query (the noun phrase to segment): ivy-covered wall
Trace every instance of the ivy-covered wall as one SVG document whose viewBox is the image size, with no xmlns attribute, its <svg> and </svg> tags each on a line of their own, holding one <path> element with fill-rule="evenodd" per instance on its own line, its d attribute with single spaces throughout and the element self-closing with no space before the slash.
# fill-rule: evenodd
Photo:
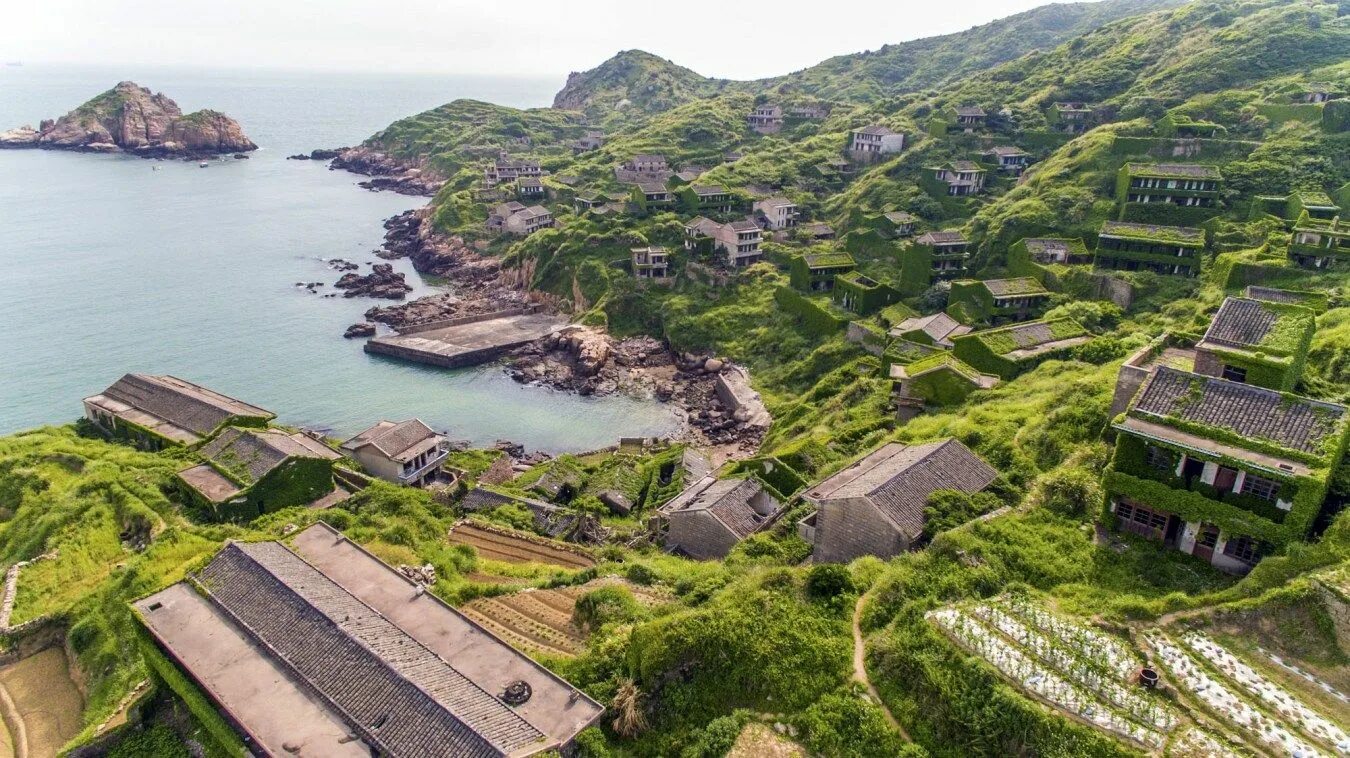
<svg viewBox="0 0 1350 758">
<path fill-rule="evenodd" d="M 848 321 L 830 312 L 818 304 L 805 297 L 790 287 L 779 287 L 775 292 L 775 300 L 784 310 L 794 315 L 807 332 L 814 336 L 825 336 L 843 330 Z"/>
<path fill-rule="evenodd" d="M 1203 521 L 1219 526 L 1225 533 L 1251 537 L 1278 546 L 1305 539 L 1322 506 L 1327 490 L 1326 478 L 1279 476 L 1263 471 L 1252 471 L 1251 465 L 1227 456 L 1204 455 L 1153 440 L 1146 441 L 1123 431 L 1118 438 L 1112 463 L 1107 470 L 1103 484 L 1109 500 L 1112 496 L 1121 496 L 1178 516 L 1189 522 Z M 1223 492 L 1196 477 L 1190 484 L 1175 474 L 1175 466 L 1182 453 L 1192 459 L 1212 462 L 1280 482 L 1278 498 L 1293 503 L 1289 512 L 1282 511 L 1271 501 L 1241 493 Z M 1166 470 L 1151 466 L 1146 459 L 1149 445 L 1165 450 L 1171 458 L 1172 468 Z"/>
<path fill-rule="evenodd" d="M 899 300 L 900 294 L 897 290 L 883 283 L 872 282 L 854 274 L 836 277 L 831 299 L 846 309 L 861 315 L 869 315 Z"/>
</svg>

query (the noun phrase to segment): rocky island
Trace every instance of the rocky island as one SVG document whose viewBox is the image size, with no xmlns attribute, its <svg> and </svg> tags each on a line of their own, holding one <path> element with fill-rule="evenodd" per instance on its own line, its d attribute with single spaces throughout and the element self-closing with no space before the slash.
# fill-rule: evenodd
<svg viewBox="0 0 1350 758">
<path fill-rule="evenodd" d="M 124 152 L 141 156 L 193 159 L 224 154 L 243 154 L 258 148 L 244 133 L 238 122 L 223 113 L 207 109 L 184 114 L 178 104 L 162 93 L 155 93 L 130 81 L 123 81 L 58 119 L 44 119 L 37 129 L 27 125 L 0 133 L 0 148 L 31 148 L 94 152 Z"/>
</svg>

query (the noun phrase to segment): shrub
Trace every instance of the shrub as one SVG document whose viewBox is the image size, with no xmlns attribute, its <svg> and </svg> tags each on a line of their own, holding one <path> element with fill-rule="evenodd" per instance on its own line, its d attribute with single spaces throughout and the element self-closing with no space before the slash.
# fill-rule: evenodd
<svg viewBox="0 0 1350 758">
<path fill-rule="evenodd" d="M 1040 481 L 1036 491 L 1035 501 L 1041 506 L 1060 515 L 1077 518 L 1096 511 L 1101 505 L 1103 494 L 1098 473 L 1082 468 L 1063 468 L 1046 474 Z"/>
<path fill-rule="evenodd" d="M 797 719 L 797 725 L 803 730 L 803 739 L 812 752 L 842 758 L 881 756 L 919 756 L 926 755 L 922 748 L 906 743 L 902 736 L 889 726 L 879 708 L 852 695 L 836 692 L 823 696 Z"/>
<path fill-rule="evenodd" d="M 694 731 L 692 741 L 680 753 L 681 758 L 722 758 L 733 746 L 748 719 L 748 712 L 739 710 L 736 713 L 714 719 L 701 729 Z"/>
<path fill-rule="evenodd" d="M 835 564 L 820 564 L 812 566 L 808 574 L 806 585 L 807 595 L 818 600 L 828 600 L 854 591 L 855 587 L 851 573 L 846 566 Z"/>
<path fill-rule="evenodd" d="M 641 614 L 641 608 L 627 588 L 619 586 L 606 586 L 587 592 L 578 598 L 573 611 L 573 622 L 584 631 L 592 631 L 612 622 L 631 622 Z"/>
<path fill-rule="evenodd" d="M 1003 501 L 995 494 L 988 492 L 980 492 L 972 495 L 958 490 L 937 490 L 929 495 L 924 511 L 925 519 L 923 533 L 926 538 L 930 539 L 938 533 L 955 527 L 1000 507 Z"/>
</svg>

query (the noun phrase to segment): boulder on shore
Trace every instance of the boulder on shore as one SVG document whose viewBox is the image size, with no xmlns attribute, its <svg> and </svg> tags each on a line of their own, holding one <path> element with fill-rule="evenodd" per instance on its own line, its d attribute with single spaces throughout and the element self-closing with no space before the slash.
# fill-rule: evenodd
<svg viewBox="0 0 1350 758">
<path fill-rule="evenodd" d="M 365 296 L 388 299 L 402 300 L 413 288 L 407 284 L 403 273 L 395 273 L 391 264 L 381 263 L 372 266 L 371 273 L 364 275 L 346 272 L 333 286 L 344 291 L 344 297 Z"/>
<path fill-rule="evenodd" d="M 358 338 L 373 337 L 376 332 L 376 326 L 368 322 L 359 322 L 349 326 L 346 330 L 343 336 L 346 338 Z"/>
<path fill-rule="evenodd" d="M 184 115 L 173 99 L 125 80 L 58 119 L 43 119 L 39 128 L 23 127 L 0 134 L 0 147 L 33 147 L 51 149 L 110 152 L 123 151 L 149 157 L 201 157 L 225 154 L 241 154 L 258 149 L 236 121 L 217 111 L 205 109 Z"/>
</svg>

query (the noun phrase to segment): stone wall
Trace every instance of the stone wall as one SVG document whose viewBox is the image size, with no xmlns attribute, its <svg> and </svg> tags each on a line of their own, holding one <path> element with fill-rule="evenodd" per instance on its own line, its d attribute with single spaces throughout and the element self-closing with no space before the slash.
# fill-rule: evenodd
<svg viewBox="0 0 1350 758">
<path fill-rule="evenodd" d="M 737 538 L 720 522 L 704 509 L 696 511 L 679 511 L 669 514 L 669 528 L 665 541 L 668 548 L 679 548 L 694 558 L 707 559 L 725 557 L 738 542 Z"/>
<path fill-rule="evenodd" d="M 819 563 L 845 563 L 864 555 L 875 555 L 882 558 L 889 558 L 906 550 L 909 544 L 897 531 L 895 527 L 868 502 L 861 499 L 824 500 L 820 505 L 816 517 L 814 560 Z"/>
</svg>

